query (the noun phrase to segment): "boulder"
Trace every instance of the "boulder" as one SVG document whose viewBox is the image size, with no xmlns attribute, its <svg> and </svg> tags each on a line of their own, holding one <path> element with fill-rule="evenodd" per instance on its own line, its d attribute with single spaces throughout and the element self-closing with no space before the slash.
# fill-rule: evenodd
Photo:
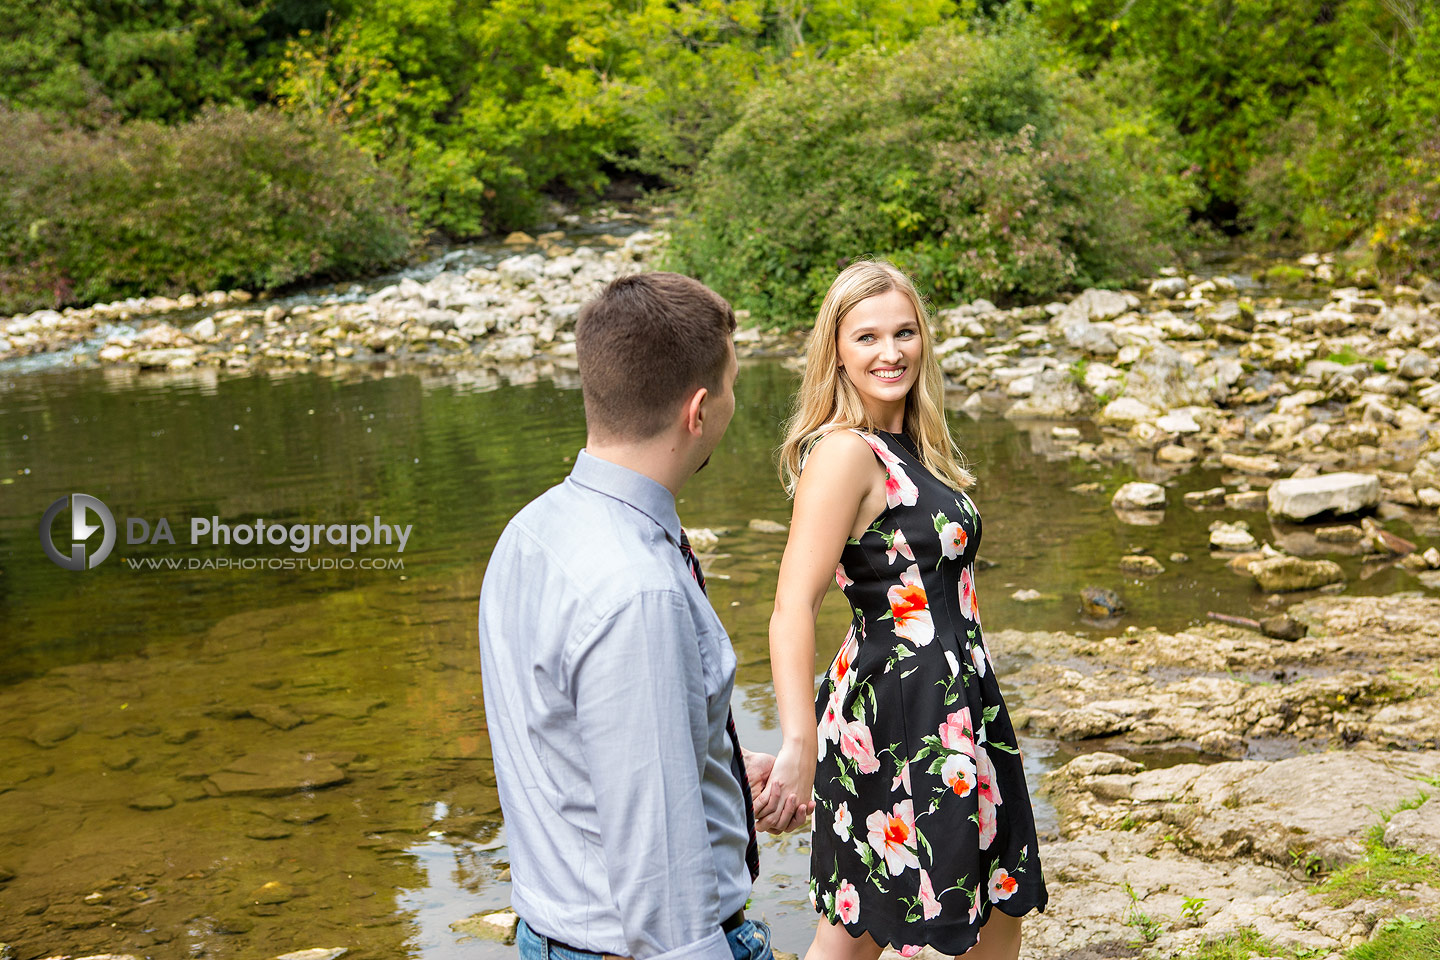
<svg viewBox="0 0 1440 960">
<path fill-rule="evenodd" d="M 1344 573 L 1339 564 L 1328 560 L 1309 560 L 1288 556 L 1280 556 L 1251 562 L 1248 566 L 1248 573 L 1255 578 L 1264 591 L 1274 593 L 1314 589 L 1334 583 L 1344 582 Z"/>
<path fill-rule="evenodd" d="M 1139 306 L 1138 299 L 1129 294 L 1092 288 L 1086 290 L 1066 306 L 1064 313 L 1091 321 L 1106 321 L 1111 320 Z"/>
<path fill-rule="evenodd" d="M 1131 426 L 1137 423 L 1149 421 L 1156 416 L 1157 410 L 1132 397 L 1125 396 L 1109 402 L 1101 412 L 1099 419 L 1101 423 L 1122 426 Z"/>
<path fill-rule="evenodd" d="M 1397 372 L 1400 377 L 1410 380 L 1435 377 L 1440 370 L 1440 364 L 1432 357 L 1423 351 L 1410 351 L 1402 358 L 1397 368 Z"/>
<path fill-rule="evenodd" d="M 1149 286 L 1148 291 L 1149 295 L 1174 299 L 1183 296 L 1188 288 L 1188 282 L 1183 277 L 1164 277 L 1154 280 Z"/>
<path fill-rule="evenodd" d="M 1113 356 L 1119 352 L 1119 347 L 1114 338 L 1114 326 L 1108 323 L 1095 323 L 1080 317 L 1063 314 L 1057 320 L 1057 327 L 1069 346 L 1087 353 L 1102 356 Z"/>
<path fill-rule="evenodd" d="M 1309 478 L 1277 480 L 1267 491 L 1267 503 L 1270 514 L 1297 521 L 1302 521 L 1321 514 L 1347 515 L 1375 507 L 1380 502 L 1381 486 L 1378 478 L 1373 475 L 1353 473 L 1335 473 Z"/>
<path fill-rule="evenodd" d="M 1402 847 L 1421 852 L 1432 852 L 1440 849 L 1440 803 L 1432 797 L 1417 808 L 1399 811 L 1392 816 L 1385 830 L 1384 839 L 1387 846 Z"/>
<path fill-rule="evenodd" d="M 1092 407 L 1091 399 L 1065 370 L 1049 369 L 1032 376 L 1030 394 L 1016 403 L 1004 414 L 1009 419 L 1069 419 Z M 1012 382 L 1011 387 L 1015 384 L 1028 378 L 1021 377 Z"/>
<path fill-rule="evenodd" d="M 1198 433 L 1201 429 L 1192 412 L 1185 410 L 1176 410 L 1157 419 L 1154 423 L 1158 428 L 1167 433 L 1187 434 Z"/>
<path fill-rule="evenodd" d="M 1166 490 L 1158 484 L 1136 481 L 1127 483 L 1118 489 L 1112 499 L 1112 508 L 1119 510 L 1147 510 L 1164 509 L 1166 502 Z"/>
<path fill-rule="evenodd" d="M 1199 378 L 1194 366 L 1170 346 L 1157 344 L 1148 349 L 1132 367 L 1127 378 L 1125 395 L 1162 411 L 1178 407 L 1210 404 L 1212 397 L 1209 389 Z"/>
<path fill-rule="evenodd" d="M 535 338 L 529 334 L 498 339 L 487 346 L 483 354 L 492 361 L 503 363 L 523 361 L 532 358 L 535 354 Z"/>
<path fill-rule="evenodd" d="M 1097 397 L 1113 398 L 1119 395 L 1124 388 L 1125 376 L 1121 371 L 1107 364 L 1099 362 L 1093 362 L 1086 365 L 1083 378 L 1085 389 Z"/>
<path fill-rule="evenodd" d="M 1216 521 L 1209 526 L 1209 542 L 1212 549 L 1223 551 L 1242 552 L 1254 550 L 1258 547 L 1257 541 L 1250 532 L 1248 524 L 1242 521 L 1234 523 Z"/>
</svg>

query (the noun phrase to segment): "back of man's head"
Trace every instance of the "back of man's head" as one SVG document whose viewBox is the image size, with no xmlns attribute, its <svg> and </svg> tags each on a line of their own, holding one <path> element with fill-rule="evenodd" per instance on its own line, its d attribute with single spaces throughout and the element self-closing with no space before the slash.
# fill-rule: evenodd
<svg viewBox="0 0 1440 960">
<path fill-rule="evenodd" d="M 721 297 L 697 280 L 674 273 L 655 272 L 624 276 L 616 280 L 582 308 L 577 321 L 576 345 L 588 431 L 596 438 L 612 441 L 642 441 L 654 437 L 668 426 L 679 404 L 700 387 L 719 390 L 729 354 L 729 345 L 736 323 L 732 307 Z"/>
</svg>

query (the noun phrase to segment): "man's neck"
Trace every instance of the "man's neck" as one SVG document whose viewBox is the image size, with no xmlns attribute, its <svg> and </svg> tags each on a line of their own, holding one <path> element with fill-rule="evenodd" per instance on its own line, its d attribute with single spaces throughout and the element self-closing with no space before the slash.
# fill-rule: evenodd
<svg viewBox="0 0 1440 960">
<path fill-rule="evenodd" d="M 688 464 L 689 458 L 670 434 L 662 434 L 648 440 L 639 442 L 618 442 L 602 440 L 592 435 L 587 438 L 586 452 L 590 455 L 641 474 L 659 483 L 675 497 L 694 471 Z"/>
</svg>

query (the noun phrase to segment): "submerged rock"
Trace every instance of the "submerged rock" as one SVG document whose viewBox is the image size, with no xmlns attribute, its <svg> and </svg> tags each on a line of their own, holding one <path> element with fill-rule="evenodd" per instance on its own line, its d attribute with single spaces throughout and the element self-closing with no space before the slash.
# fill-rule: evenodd
<svg viewBox="0 0 1440 960">
<path fill-rule="evenodd" d="M 1166 493 L 1165 488 L 1157 484 L 1136 481 L 1124 484 L 1117 490 L 1112 499 L 1112 507 L 1117 510 L 1148 510 L 1163 509 L 1166 502 Z"/>
<path fill-rule="evenodd" d="M 249 754 L 232 761 L 221 771 L 211 774 L 206 782 L 208 790 L 218 795 L 243 795 L 276 796 L 332 786 L 348 781 L 347 773 L 330 762 L 301 752 L 265 755 Z"/>
</svg>

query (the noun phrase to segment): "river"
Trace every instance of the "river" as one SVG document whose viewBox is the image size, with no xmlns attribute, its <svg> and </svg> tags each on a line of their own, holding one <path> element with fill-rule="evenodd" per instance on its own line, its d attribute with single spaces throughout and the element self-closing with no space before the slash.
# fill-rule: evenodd
<svg viewBox="0 0 1440 960">
<path fill-rule="evenodd" d="M 475 641 L 475 606 L 489 551 L 509 515 L 566 474 L 583 440 L 582 404 L 574 375 L 514 386 L 497 377 L 437 376 L 390 364 L 352 364 L 336 372 L 233 375 L 210 369 L 146 375 L 125 367 L 0 372 L 0 937 L 23 958 L 84 952 L 249 959 L 310 947 L 347 947 L 355 957 L 506 957 L 510 948 L 467 940 L 451 923 L 508 904 L 505 837 L 490 761 Z M 1263 595 L 1206 549 L 1213 519 L 1244 519 L 1268 534 L 1265 515 L 1181 508 L 1181 494 L 1217 485 L 1219 469 L 1147 469 L 1143 478 L 1167 482 L 1171 506 L 1157 526 L 1125 526 L 1109 508 L 1109 493 L 1136 474 L 1135 466 L 1086 464 L 1056 447 L 1050 426 L 954 416 L 954 428 L 981 482 L 974 496 L 986 520 L 979 588 L 986 626 L 1112 634 L 1131 623 L 1171 630 L 1202 620 L 1208 610 L 1245 614 L 1264 609 Z M 772 751 L 777 743 L 765 634 L 784 535 L 750 529 L 750 520 L 789 520 L 772 459 L 796 376 L 777 360 L 742 365 L 734 422 L 711 464 L 684 489 L 682 522 L 721 534 L 707 565 L 713 599 L 740 658 L 735 701 L 742 741 Z M 778 948 L 802 953 L 814 924 L 806 893 L 807 837 L 767 839 L 752 911 L 773 923 Z M 110 508 L 118 528 L 114 552 L 94 569 L 72 573 L 46 560 L 36 529 L 45 507 L 71 493 L 89 493 Z M 302 554 L 285 545 L 190 544 L 191 517 L 229 524 L 410 525 L 407 547 L 319 545 Z M 1119 589 L 1130 610 L 1119 624 L 1094 625 L 1080 614 L 1078 592 L 1091 584 Z M 1032 777 L 1070 756 L 1076 746 L 1023 740 Z M 1162 559 L 1167 573 L 1142 580 L 1120 575 L 1117 558 L 1138 549 Z M 1404 582 L 1392 569 L 1364 579 L 1349 558 L 1350 593 L 1391 593 Z M 820 636 L 838 642 L 847 613 L 834 592 L 822 612 Z M 154 532 L 165 517 L 176 541 L 127 543 L 133 517 Z M 1042 832 L 1055 830 L 1054 812 L 1037 800 Z M 1027 603 L 1010 598 L 1018 589 L 1037 589 L 1045 599 Z"/>
</svg>

